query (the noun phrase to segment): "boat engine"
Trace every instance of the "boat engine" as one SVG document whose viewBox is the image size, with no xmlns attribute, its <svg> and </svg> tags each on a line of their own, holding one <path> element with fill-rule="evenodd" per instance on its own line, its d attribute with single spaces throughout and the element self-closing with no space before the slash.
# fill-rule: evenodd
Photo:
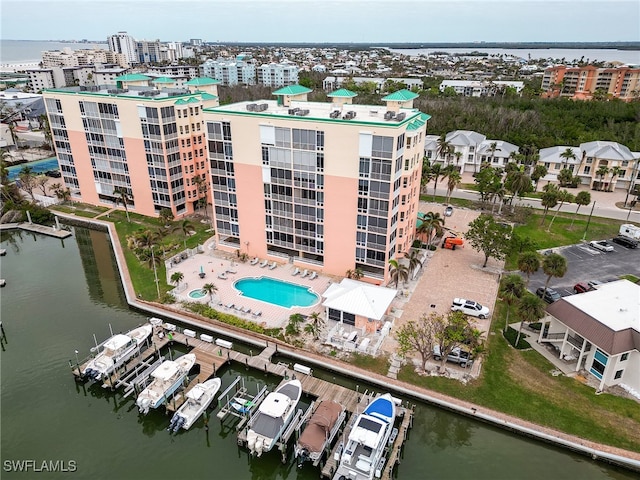
<svg viewBox="0 0 640 480">
<path fill-rule="evenodd" d="M 255 445 L 257 437 L 253 434 L 254 435 L 250 434 L 253 432 L 250 432 L 247 437 L 247 445 L 249 449 L 252 454 L 255 453 Z"/>
<path fill-rule="evenodd" d="M 139 413 L 144 414 L 146 415 L 149 411 L 150 407 L 150 401 L 148 398 L 144 398 L 140 400 L 139 407 Z"/>
<path fill-rule="evenodd" d="M 173 427 L 172 431 L 175 433 L 186 423 L 186 418 L 182 417 L 183 416 L 178 416 L 178 418 Z"/>
<path fill-rule="evenodd" d="M 308 449 L 304 448 L 300 451 L 300 452 L 298 456 L 298 468 L 302 468 L 303 465 L 309 458 L 310 457 Z"/>
<path fill-rule="evenodd" d="M 264 440 L 261 436 L 256 439 L 255 446 L 255 451 L 257 455 L 258 458 L 262 455 L 264 446 Z"/>
</svg>

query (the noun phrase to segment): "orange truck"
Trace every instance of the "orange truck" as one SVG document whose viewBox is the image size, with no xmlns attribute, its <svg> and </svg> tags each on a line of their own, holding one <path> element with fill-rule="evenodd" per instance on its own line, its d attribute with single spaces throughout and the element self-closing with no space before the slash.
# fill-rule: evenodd
<svg viewBox="0 0 640 480">
<path fill-rule="evenodd" d="M 463 239 L 458 237 L 447 237 L 443 240 L 442 244 L 442 248 L 450 249 L 455 250 L 457 245 L 458 246 L 462 246 L 464 243 Z"/>
</svg>

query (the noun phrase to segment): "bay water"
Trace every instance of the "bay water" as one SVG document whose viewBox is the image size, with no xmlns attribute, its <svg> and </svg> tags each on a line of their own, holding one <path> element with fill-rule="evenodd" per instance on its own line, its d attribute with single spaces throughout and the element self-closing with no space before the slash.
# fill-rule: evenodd
<svg viewBox="0 0 640 480">
<path fill-rule="evenodd" d="M 124 479 L 219 479 L 223 480 L 318 479 L 320 471 L 309 466 L 297 470 L 290 449 L 287 463 L 283 465 L 278 452 L 269 452 L 261 458 L 252 458 L 246 450 L 237 446 L 234 421 L 219 422 L 212 410 L 207 431 L 202 418 L 189 430 L 172 436 L 166 431 L 170 418 L 162 411 L 153 411 L 146 416 L 139 416 L 133 397 L 123 398 L 121 392 L 113 393 L 98 386 L 78 383 L 73 379 L 69 363 L 75 363 L 75 349 L 81 359 L 87 356 L 95 333 L 99 342 L 110 336 L 110 327 L 115 332 L 126 331 L 146 321 L 148 316 L 127 307 L 109 241 L 105 233 L 74 227 L 72 237 L 62 240 L 19 231 L 1 232 L 0 247 L 7 249 L 7 255 L 0 258 L 0 278 L 6 279 L 8 285 L 0 290 L 0 313 L 6 336 L 0 356 L 1 479 L 59 478 Z M 632 473 L 447 412 L 419 403 L 397 475 L 398 479 L 568 479 L 572 478 L 629 480 L 637 477 Z M 240 375 L 252 393 L 264 384 L 272 389 L 280 380 L 233 363 L 219 371 L 223 389 Z M 332 372 L 317 372 L 327 380 Z M 349 380 L 334 377 L 336 382 L 348 384 Z M 303 397 L 306 406 L 311 400 Z"/>
</svg>

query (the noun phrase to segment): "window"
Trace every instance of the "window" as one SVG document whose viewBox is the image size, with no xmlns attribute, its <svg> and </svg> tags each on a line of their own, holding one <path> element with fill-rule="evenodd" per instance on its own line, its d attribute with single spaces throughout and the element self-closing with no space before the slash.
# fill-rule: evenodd
<svg viewBox="0 0 640 480">
<path fill-rule="evenodd" d="M 622 377 L 624 370 L 617 370 L 615 374 L 614 379 L 620 379 Z"/>
<path fill-rule="evenodd" d="M 590 174 L 591 168 L 590 166 L 585 166 L 584 169 L 583 173 L 586 174 Z"/>
<path fill-rule="evenodd" d="M 628 359 L 629 355 L 628 351 L 627 353 L 622 354 L 620 360 L 621 361 L 626 361 Z"/>
<path fill-rule="evenodd" d="M 590 372 L 592 374 L 599 379 L 602 379 L 605 371 L 608 360 L 608 355 L 600 350 L 601 349 L 596 349 L 596 350 Z"/>
<path fill-rule="evenodd" d="M 593 158 L 591 157 L 587 157 L 586 161 L 586 165 L 587 163 L 588 165 L 592 163 L 593 162 Z"/>
</svg>

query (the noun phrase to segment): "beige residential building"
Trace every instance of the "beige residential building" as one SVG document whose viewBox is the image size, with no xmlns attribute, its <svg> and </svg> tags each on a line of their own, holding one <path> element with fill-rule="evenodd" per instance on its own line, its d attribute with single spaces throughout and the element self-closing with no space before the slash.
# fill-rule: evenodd
<svg viewBox="0 0 640 480">
<path fill-rule="evenodd" d="M 332 103 L 308 102 L 307 95 L 311 90 L 294 84 L 276 91 L 277 100 L 245 102 L 205 109 L 216 232 L 219 248 L 281 263 L 292 262 L 297 266 L 343 277 L 348 270 L 360 270 L 368 282 L 383 283 L 390 279 L 389 260 L 403 256 L 411 248 L 415 233 L 427 116 L 413 107 L 414 93 L 403 90 L 383 98 L 387 106 L 351 104 L 354 92 L 342 90 L 329 94 Z"/>
</svg>

